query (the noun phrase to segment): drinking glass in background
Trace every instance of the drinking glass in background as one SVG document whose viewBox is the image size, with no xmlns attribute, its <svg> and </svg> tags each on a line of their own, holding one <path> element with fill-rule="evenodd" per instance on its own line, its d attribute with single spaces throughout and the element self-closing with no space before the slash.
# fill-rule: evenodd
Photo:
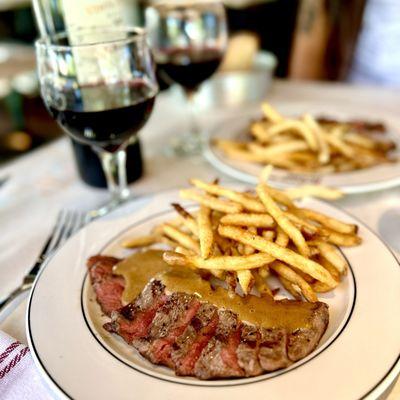
<svg viewBox="0 0 400 400">
<path fill-rule="evenodd" d="M 193 97 L 201 83 L 211 77 L 217 69 L 223 57 L 227 44 L 227 26 L 224 6 L 221 1 L 209 0 L 171 0 L 167 1 L 154 1 L 145 11 L 146 26 L 154 56 L 156 60 L 158 72 L 163 78 L 181 85 L 186 95 L 190 109 L 191 122 L 190 131 L 173 139 L 171 144 L 173 152 L 177 155 L 186 155 L 197 154 L 201 152 L 203 139 L 194 112 Z"/>
<path fill-rule="evenodd" d="M 96 216 L 104 214 L 129 197 L 126 175 L 126 148 L 131 138 L 143 127 L 150 115 L 158 89 L 153 61 L 144 30 L 137 28 L 91 28 L 65 32 L 39 39 L 36 43 L 37 64 L 42 97 L 50 113 L 67 133 L 77 141 L 91 145 L 98 155 L 102 164 L 111 196 L 111 202 L 95 212 Z"/>
</svg>

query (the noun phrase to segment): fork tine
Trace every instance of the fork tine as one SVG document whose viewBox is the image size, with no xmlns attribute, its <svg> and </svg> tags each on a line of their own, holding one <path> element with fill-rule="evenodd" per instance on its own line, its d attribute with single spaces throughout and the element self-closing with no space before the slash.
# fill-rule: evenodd
<svg viewBox="0 0 400 400">
<path fill-rule="evenodd" d="M 70 217 L 69 222 L 66 226 L 62 240 L 63 243 L 66 239 L 67 239 L 75 232 L 77 223 L 79 219 L 79 212 L 74 211 L 70 211 Z"/>
<path fill-rule="evenodd" d="M 81 212 L 79 215 L 76 227 L 76 231 L 80 230 L 85 224 L 86 226 L 86 213 Z"/>
<path fill-rule="evenodd" d="M 59 242 L 56 247 L 58 247 L 64 243 L 74 232 L 73 229 L 76 222 L 77 216 L 77 212 L 70 210 L 67 213 L 67 217 L 64 226 L 64 228 L 61 233 Z"/>
<path fill-rule="evenodd" d="M 65 234 L 66 228 L 69 225 L 71 216 L 69 210 L 61 210 L 61 217 L 59 221 L 58 222 L 56 232 L 53 237 L 53 239 L 50 244 L 48 251 L 45 253 L 45 257 L 46 257 L 58 247 L 61 243 L 63 239 Z"/>
<path fill-rule="evenodd" d="M 80 229 L 85 223 L 85 219 L 86 213 L 75 211 L 70 210 L 69 213 L 69 221 L 66 222 L 66 226 L 59 243 L 58 246 L 65 242 L 65 241 Z"/>
<path fill-rule="evenodd" d="M 60 232 L 60 230 L 62 227 L 65 216 L 65 210 L 60 210 L 57 215 L 56 222 L 51 233 L 49 237 L 49 239 L 41 253 L 41 258 L 45 258 L 54 248 L 59 236 Z"/>
</svg>

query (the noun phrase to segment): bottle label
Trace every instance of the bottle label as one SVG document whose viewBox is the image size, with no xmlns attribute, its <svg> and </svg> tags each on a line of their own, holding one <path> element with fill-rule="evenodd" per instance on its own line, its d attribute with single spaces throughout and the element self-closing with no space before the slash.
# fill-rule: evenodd
<svg viewBox="0 0 400 400">
<path fill-rule="evenodd" d="M 138 19 L 137 8 L 132 4 L 132 0 L 79 0 L 79 8 L 74 0 L 62 0 L 65 22 L 69 35 L 70 43 L 75 45 L 82 44 L 107 42 L 124 38 L 126 34 L 122 32 L 102 32 L 98 30 L 90 33 L 90 28 L 95 27 L 115 28 L 126 26 L 134 26 Z M 107 46 L 88 48 L 77 48 L 73 50 L 74 64 L 79 85 L 93 85 L 114 83 L 118 81 L 129 80 L 131 76 L 130 65 L 125 53 L 125 48 L 118 49 L 111 43 Z M 83 102 L 92 102 L 100 100 L 89 95 L 85 92 Z"/>
</svg>

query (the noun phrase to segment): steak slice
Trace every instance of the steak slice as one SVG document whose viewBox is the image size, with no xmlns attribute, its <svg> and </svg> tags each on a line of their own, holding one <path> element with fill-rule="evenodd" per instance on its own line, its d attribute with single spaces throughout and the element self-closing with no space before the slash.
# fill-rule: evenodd
<svg viewBox="0 0 400 400">
<path fill-rule="evenodd" d="M 237 314 L 204 301 L 193 295 L 177 292 L 169 292 L 160 280 L 154 279 L 149 282 L 140 294 L 132 303 L 122 306 L 121 299 L 124 283 L 122 279 L 112 273 L 112 266 L 120 260 L 110 257 L 96 256 L 88 260 L 89 274 L 101 309 L 112 318 L 103 328 L 122 337 L 127 343 L 135 348 L 152 363 L 169 366 L 177 375 L 192 376 L 202 379 L 209 379 L 254 376 L 286 367 L 306 356 L 314 350 L 326 329 L 329 317 L 327 304 L 317 302 L 313 304 L 287 300 L 279 301 L 295 307 L 307 307 L 311 312 L 307 327 L 292 329 L 278 327 L 267 329 L 249 324 L 245 321 L 240 321 Z"/>
<path fill-rule="evenodd" d="M 118 333 L 127 343 L 132 345 L 138 349 L 145 357 L 147 353 L 148 344 L 146 340 L 152 326 L 152 322 L 158 310 L 164 305 L 167 300 L 167 296 L 164 292 L 164 286 L 158 281 L 154 281 L 145 287 L 134 303 L 130 303 L 119 310 L 112 313 L 111 318 L 111 322 L 105 324 L 103 328 L 112 333 Z"/>
<path fill-rule="evenodd" d="M 262 328 L 260 331 L 261 335 L 259 343 L 259 361 L 262 369 L 266 371 L 272 371 L 289 366 L 291 363 L 288 358 L 287 351 L 287 331 L 281 328 L 267 329 Z"/>
<path fill-rule="evenodd" d="M 158 310 L 156 315 L 152 322 L 152 326 L 149 334 L 147 338 L 148 344 L 148 357 L 154 364 L 163 364 L 173 368 L 174 365 L 171 359 L 172 346 L 178 338 L 185 330 L 200 307 L 201 303 L 192 296 L 181 293 L 173 293 L 163 306 Z"/>
<path fill-rule="evenodd" d="M 256 376 L 262 374 L 263 370 L 260 364 L 259 357 L 259 344 L 261 336 L 260 331 L 256 326 L 244 324 L 242 327 L 241 332 L 240 342 L 237 348 L 236 352 L 239 366 L 243 369 L 246 376 Z"/>
<path fill-rule="evenodd" d="M 327 327 L 329 320 L 328 306 L 324 303 L 317 302 L 319 303 L 314 303 L 313 315 L 314 317 L 311 322 L 311 327 L 307 329 L 305 328 L 301 328 L 294 331 L 289 334 L 287 342 L 287 347 L 288 357 L 292 362 L 297 361 L 305 357 L 315 349 L 319 342 Z"/>
<path fill-rule="evenodd" d="M 87 261 L 87 265 L 93 288 L 102 310 L 106 315 L 110 316 L 112 312 L 122 307 L 121 299 L 124 288 L 124 280 L 123 278 L 112 273 L 113 266 L 121 260 L 117 258 L 105 256 L 93 256 Z"/>
<path fill-rule="evenodd" d="M 227 310 L 218 310 L 218 324 L 216 328 L 215 334 L 209 341 L 207 345 L 203 350 L 198 360 L 195 365 L 194 371 L 194 375 L 202 379 L 206 379 L 222 377 L 237 377 L 244 376 L 244 372 L 239 365 L 236 351 L 240 342 L 241 331 L 241 327 L 236 314 Z"/>
<path fill-rule="evenodd" d="M 173 350 L 171 356 L 172 361 L 175 365 L 175 372 L 179 375 L 194 375 L 193 371 L 196 363 L 205 347 L 216 331 L 218 323 L 218 315 L 216 307 L 208 303 L 202 303 L 200 308 L 183 333 L 176 341 L 173 346 Z"/>
</svg>

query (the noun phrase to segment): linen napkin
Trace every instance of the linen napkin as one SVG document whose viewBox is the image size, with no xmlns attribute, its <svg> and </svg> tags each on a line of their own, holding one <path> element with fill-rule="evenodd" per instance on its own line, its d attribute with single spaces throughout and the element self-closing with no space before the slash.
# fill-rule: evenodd
<svg viewBox="0 0 400 400">
<path fill-rule="evenodd" d="M 12 338 L 4 332 L 0 331 L 0 399 L 5 400 L 45 400 L 54 398 L 40 376 L 33 362 L 30 352 L 29 347 Z"/>
</svg>

